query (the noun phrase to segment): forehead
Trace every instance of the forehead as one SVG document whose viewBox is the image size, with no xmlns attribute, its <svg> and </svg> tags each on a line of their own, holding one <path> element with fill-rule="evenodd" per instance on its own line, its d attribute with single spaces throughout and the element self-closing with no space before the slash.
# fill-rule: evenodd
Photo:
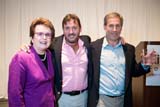
<svg viewBox="0 0 160 107">
<path fill-rule="evenodd" d="M 73 19 L 69 20 L 63 25 L 66 26 L 79 26 L 78 23 L 78 21 Z"/>
<path fill-rule="evenodd" d="M 46 31 L 51 32 L 50 28 L 42 24 L 37 25 L 35 27 L 35 31 Z"/>
<path fill-rule="evenodd" d="M 111 17 L 107 19 L 105 20 L 107 20 L 107 24 L 120 24 L 121 22 L 119 17 Z"/>
</svg>

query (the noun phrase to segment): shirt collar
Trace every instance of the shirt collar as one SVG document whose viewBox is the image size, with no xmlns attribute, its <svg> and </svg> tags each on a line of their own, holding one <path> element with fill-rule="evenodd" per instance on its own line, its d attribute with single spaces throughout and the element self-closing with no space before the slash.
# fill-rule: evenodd
<svg viewBox="0 0 160 107">
<path fill-rule="evenodd" d="M 79 47 L 83 47 L 84 45 L 84 43 L 79 37 L 78 42 Z M 63 41 L 62 45 L 66 46 L 70 46 L 66 43 L 65 37 L 63 37 Z"/>
<path fill-rule="evenodd" d="M 102 47 L 104 48 L 109 46 L 109 47 L 113 47 L 111 45 L 110 46 L 107 40 L 106 37 L 104 37 Z M 121 46 L 122 46 L 121 40 L 120 39 L 118 43 L 114 48 Z"/>
</svg>

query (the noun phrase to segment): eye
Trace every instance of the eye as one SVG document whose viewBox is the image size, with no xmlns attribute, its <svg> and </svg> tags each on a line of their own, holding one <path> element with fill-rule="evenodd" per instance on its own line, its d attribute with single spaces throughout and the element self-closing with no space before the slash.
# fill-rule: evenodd
<svg viewBox="0 0 160 107">
<path fill-rule="evenodd" d="M 114 25 L 110 24 L 109 26 L 110 28 L 114 28 Z"/>
<path fill-rule="evenodd" d="M 44 35 L 43 32 L 38 32 L 37 35 L 42 36 Z"/>
<path fill-rule="evenodd" d="M 72 30 L 77 30 L 77 27 L 73 27 Z"/>
<path fill-rule="evenodd" d="M 69 30 L 69 27 L 66 27 L 63 29 L 68 30 Z"/>
<path fill-rule="evenodd" d="M 45 36 L 47 37 L 51 37 L 51 33 L 46 33 Z"/>
<path fill-rule="evenodd" d="M 122 27 L 118 24 L 117 26 L 116 24 L 116 28 L 120 29 L 118 28 Z"/>
</svg>

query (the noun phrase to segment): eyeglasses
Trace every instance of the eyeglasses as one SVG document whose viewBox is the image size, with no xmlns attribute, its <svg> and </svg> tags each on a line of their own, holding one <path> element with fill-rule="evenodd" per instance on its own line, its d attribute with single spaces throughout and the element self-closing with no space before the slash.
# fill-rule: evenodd
<svg viewBox="0 0 160 107">
<path fill-rule="evenodd" d="M 41 38 L 45 36 L 46 38 L 50 39 L 52 37 L 51 33 L 47 33 L 39 32 L 34 33 L 39 37 Z"/>
</svg>

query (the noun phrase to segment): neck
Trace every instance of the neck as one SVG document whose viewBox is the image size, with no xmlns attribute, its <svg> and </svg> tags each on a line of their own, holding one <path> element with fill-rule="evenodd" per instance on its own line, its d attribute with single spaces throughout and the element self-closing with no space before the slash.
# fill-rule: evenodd
<svg viewBox="0 0 160 107">
<path fill-rule="evenodd" d="M 116 46 L 119 42 L 119 38 L 118 40 L 111 40 L 107 39 L 109 45 L 114 46 L 112 47 Z"/>
<path fill-rule="evenodd" d="M 68 45 L 71 46 L 75 53 L 76 53 L 79 48 L 78 42 L 74 43 L 69 43 L 67 42 Z"/>
<path fill-rule="evenodd" d="M 46 59 L 46 53 L 42 55 L 38 55 L 40 56 L 41 61 L 45 61 Z"/>
<path fill-rule="evenodd" d="M 47 52 L 44 50 L 40 50 L 34 47 L 36 46 L 33 45 L 34 48 L 39 55 L 43 55 Z"/>
</svg>

